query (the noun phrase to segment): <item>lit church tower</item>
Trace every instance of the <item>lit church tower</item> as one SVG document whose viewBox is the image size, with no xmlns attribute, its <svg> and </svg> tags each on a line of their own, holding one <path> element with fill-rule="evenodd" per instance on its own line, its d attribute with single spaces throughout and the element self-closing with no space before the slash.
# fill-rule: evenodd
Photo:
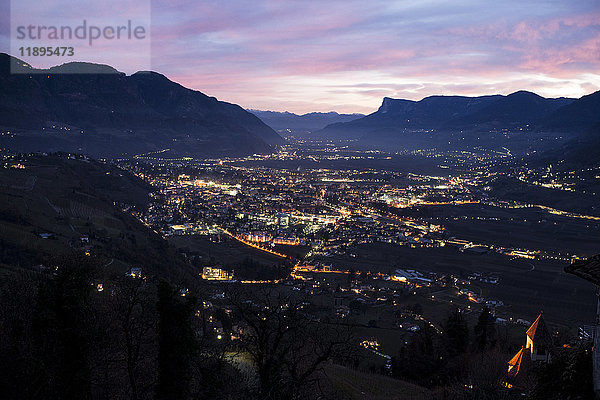
<svg viewBox="0 0 600 400">
<path fill-rule="evenodd" d="M 522 371 L 526 370 L 532 362 L 549 362 L 551 359 L 550 350 L 552 347 L 552 338 L 541 313 L 526 332 L 526 345 L 522 347 L 519 351 L 508 363 L 508 373 L 510 377 L 514 378 Z"/>
<path fill-rule="evenodd" d="M 543 314 L 540 314 L 535 321 L 527 331 L 526 334 L 527 338 L 526 347 L 531 352 L 531 361 L 540 361 L 549 362 L 551 358 L 549 351 L 552 346 L 552 338 L 543 318 Z"/>
</svg>

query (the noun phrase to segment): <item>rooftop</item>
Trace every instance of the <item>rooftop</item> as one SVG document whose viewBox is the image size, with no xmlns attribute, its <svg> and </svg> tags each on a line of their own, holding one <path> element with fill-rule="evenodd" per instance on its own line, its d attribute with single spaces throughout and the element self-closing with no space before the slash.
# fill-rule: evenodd
<svg viewBox="0 0 600 400">
<path fill-rule="evenodd" d="M 521 369 L 525 368 L 527 363 L 530 361 L 531 357 L 529 348 L 525 348 L 524 345 L 520 350 L 508 363 L 509 367 L 508 371 L 509 375 L 514 377 L 518 375 Z"/>
<path fill-rule="evenodd" d="M 552 338 L 541 313 L 534 322 L 529 328 L 526 332 L 526 335 L 530 338 L 540 344 L 552 345 Z"/>
</svg>

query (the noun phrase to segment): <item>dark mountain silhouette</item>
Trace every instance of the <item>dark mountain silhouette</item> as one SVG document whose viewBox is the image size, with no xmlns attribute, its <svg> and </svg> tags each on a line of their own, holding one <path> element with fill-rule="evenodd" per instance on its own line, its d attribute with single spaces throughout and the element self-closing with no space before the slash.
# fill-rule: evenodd
<svg viewBox="0 0 600 400">
<path fill-rule="evenodd" d="M 600 122 L 580 135 L 554 150 L 544 153 L 542 160 L 548 163 L 560 161 L 561 167 L 564 169 L 583 167 L 596 166 L 600 164 Z"/>
<path fill-rule="evenodd" d="M 307 132 L 312 132 L 321 129 L 330 124 L 341 122 L 348 122 L 363 117 L 363 114 L 339 114 L 336 112 L 330 112 L 324 113 L 316 112 L 300 115 L 288 112 L 263 111 L 250 109 L 249 111 L 258 117 L 269 126 L 278 131 L 286 130 L 288 129 L 292 132 L 298 133 Z"/>
<path fill-rule="evenodd" d="M 79 151 L 97 156 L 113 156 L 171 149 L 169 153 L 175 155 L 240 155 L 271 152 L 273 145 L 284 143 L 282 138 L 258 118 L 237 105 L 219 101 L 200 92 L 188 89 L 155 72 L 140 72 L 127 76 L 108 66 L 84 63 L 70 63 L 44 70 L 33 69 L 28 64 L 4 54 L 0 54 L 0 125 L 4 131 L 11 131 L 15 136 L 3 136 L 2 144 L 20 150 L 56 150 Z M 10 62 L 21 74 L 10 74 Z"/>
<path fill-rule="evenodd" d="M 440 132 L 468 131 L 485 132 L 506 129 L 524 128 L 528 130 L 541 128 L 551 115 L 556 115 L 557 120 L 562 120 L 564 113 L 562 109 L 570 106 L 576 108 L 580 101 L 567 98 L 548 99 L 530 92 L 520 91 L 506 96 L 496 95 L 475 97 L 453 96 L 431 96 L 418 101 L 384 98 L 381 107 L 374 113 L 350 122 L 332 124 L 317 132 L 318 137 L 353 139 L 359 138 L 365 141 L 399 138 L 401 134 Z M 592 120 L 593 108 L 598 109 L 592 100 L 585 102 L 587 121 Z M 548 129 L 557 129 L 560 127 L 548 125 Z M 421 136 L 430 138 L 431 134 Z"/>
<path fill-rule="evenodd" d="M 382 114 L 381 118 L 389 122 L 398 121 L 402 126 L 429 129 L 435 128 L 440 126 L 449 120 L 460 118 L 477 111 L 496 100 L 498 96 L 485 96 L 474 98 L 459 96 L 431 96 L 417 102 L 402 100 L 394 100 L 389 98 L 385 98 L 378 112 Z"/>
<path fill-rule="evenodd" d="M 600 90 L 593 93 L 582 97 L 574 101 L 570 104 L 560 108 L 551 113 L 540 126 L 545 129 L 551 129 L 563 131 L 572 130 L 585 131 L 596 125 L 600 124 Z"/>
<path fill-rule="evenodd" d="M 554 111 L 561 107 L 572 103 L 574 99 L 564 98 L 545 98 L 531 92 L 523 91 L 519 91 L 506 96 L 500 96 L 492 103 L 475 112 L 447 122 L 444 126 L 448 128 L 453 127 L 472 128 L 479 125 L 486 127 L 510 128 L 517 127 L 522 127 L 525 125 L 534 125 Z"/>
<path fill-rule="evenodd" d="M 477 111 L 496 100 L 500 96 L 485 96 L 473 98 L 461 96 L 431 96 L 420 101 L 416 101 L 400 99 L 384 98 L 381 106 L 376 112 L 359 119 L 346 123 L 331 124 L 315 134 L 319 136 L 343 138 L 371 138 L 388 134 L 392 135 L 408 130 L 428 130 L 440 128 L 446 122 L 463 117 Z"/>
</svg>

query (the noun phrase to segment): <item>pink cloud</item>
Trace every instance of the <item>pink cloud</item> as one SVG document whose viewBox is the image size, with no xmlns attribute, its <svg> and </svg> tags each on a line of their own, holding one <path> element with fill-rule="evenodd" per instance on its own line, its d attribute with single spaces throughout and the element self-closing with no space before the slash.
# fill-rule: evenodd
<svg viewBox="0 0 600 400">
<path fill-rule="evenodd" d="M 236 0 L 221 1 L 211 0 L 152 0 L 152 68 L 183 84 L 219 98 L 253 108 L 286 109 L 297 112 L 338 110 L 347 112 L 375 110 L 379 105 L 381 95 L 417 99 L 433 94 L 462 94 L 469 95 L 527 89 L 549 94 L 580 95 L 600 85 L 599 37 L 600 9 L 596 0 L 573 2 L 525 2 L 518 0 L 479 4 L 468 1 L 391 1 L 331 0 L 327 2 L 266 0 L 251 2 Z"/>
</svg>

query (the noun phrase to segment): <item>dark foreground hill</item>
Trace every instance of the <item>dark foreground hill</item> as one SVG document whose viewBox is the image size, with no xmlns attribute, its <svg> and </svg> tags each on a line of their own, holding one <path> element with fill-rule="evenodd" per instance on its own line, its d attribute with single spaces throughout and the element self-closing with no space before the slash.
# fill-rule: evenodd
<svg viewBox="0 0 600 400">
<path fill-rule="evenodd" d="M 44 70 L 37 70 L 22 61 L 0 53 L 0 130 L 5 134 L 0 137 L 0 145 L 22 151 L 74 151 L 100 157 L 113 157 L 165 150 L 166 155 L 189 156 L 242 155 L 271 152 L 273 147 L 283 142 L 280 136 L 255 116 L 237 105 L 219 101 L 200 92 L 188 89 L 155 72 L 138 72 L 128 77 L 109 66 L 83 63 L 70 63 Z M 11 62 L 19 73 L 12 75 L 10 67 Z"/>
<path fill-rule="evenodd" d="M 96 258 L 122 272 L 127 271 L 131 267 L 142 267 L 145 273 L 171 277 L 192 274 L 189 266 L 175 250 L 160 236 L 140 222 L 128 212 L 122 212 L 121 207 L 147 205 L 151 188 L 140 179 L 112 165 L 66 155 L 29 156 L 22 161 L 17 159 L 7 161 L 4 168 L 0 168 L 0 266 L 7 268 L 29 268 L 37 266 L 60 254 L 89 252 L 90 257 Z"/>
</svg>

